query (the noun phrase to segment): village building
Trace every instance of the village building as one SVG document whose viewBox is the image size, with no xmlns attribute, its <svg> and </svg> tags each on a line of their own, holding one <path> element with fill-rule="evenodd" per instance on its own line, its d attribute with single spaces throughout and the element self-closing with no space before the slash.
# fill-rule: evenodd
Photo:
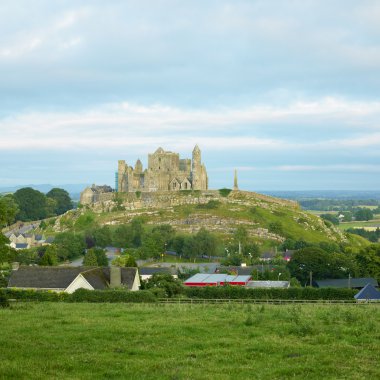
<svg viewBox="0 0 380 380">
<path fill-rule="evenodd" d="M 139 290 L 140 286 L 140 280 L 137 268 L 103 267 L 50 267 L 28 266 L 21 266 L 12 271 L 8 284 L 8 288 L 43 290 L 72 293 L 76 290 L 81 288 L 91 290 L 102 290 L 110 288 L 117 288 L 121 287 L 133 291 Z"/>
</svg>

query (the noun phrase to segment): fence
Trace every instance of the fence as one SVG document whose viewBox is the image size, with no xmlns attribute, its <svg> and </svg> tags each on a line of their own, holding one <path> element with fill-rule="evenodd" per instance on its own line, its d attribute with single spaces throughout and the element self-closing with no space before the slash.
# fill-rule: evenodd
<svg viewBox="0 0 380 380">
<path fill-rule="evenodd" d="M 355 300 L 304 300 L 291 299 L 289 300 L 277 299 L 205 299 L 183 298 L 160 298 L 158 303 L 163 304 L 205 304 L 203 305 L 210 304 L 273 304 L 277 305 L 282 304 L 314 304 L 323 305 L 340 304 L 361 305 L 369 303 L 375 303 L 377 302 L 366 301 L 368 302 L 358 302 Z M 380 304 L 378 301 L 377 304 Z"/>
</svg>

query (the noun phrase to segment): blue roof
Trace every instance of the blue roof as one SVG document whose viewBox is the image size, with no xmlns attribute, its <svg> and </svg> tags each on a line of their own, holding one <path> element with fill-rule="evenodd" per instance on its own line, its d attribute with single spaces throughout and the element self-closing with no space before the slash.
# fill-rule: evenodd
<svg viewBox="0 0 380 380">
<path fill-rule="evenodd" d="M 362 290 L 353 297 L 358 300 L 380 300 L 380 291 L 377 290 L 374 286 L 369 283 L 368 283 Z"/>
</svg>

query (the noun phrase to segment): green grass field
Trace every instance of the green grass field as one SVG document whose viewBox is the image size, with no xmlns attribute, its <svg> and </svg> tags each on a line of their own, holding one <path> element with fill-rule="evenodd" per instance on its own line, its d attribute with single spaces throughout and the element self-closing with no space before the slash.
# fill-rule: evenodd
<svg viewBox="0 0 380 380">
<path fill-rule="evenodd" d="M 379 305 L 225 305 L 163 305 L 20 303 L 9 309 L 0 309 L 1 332 L 0 337 L 0 379 L 7 379 L 272 379 L 375 379 L 380 377 L 378 362 L 380 355 L 380 310 Z"/>
</svg>

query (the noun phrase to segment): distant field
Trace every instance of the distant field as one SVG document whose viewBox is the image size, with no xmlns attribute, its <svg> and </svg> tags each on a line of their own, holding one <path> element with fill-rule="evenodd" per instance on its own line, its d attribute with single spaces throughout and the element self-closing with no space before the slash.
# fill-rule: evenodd
<svg viewBox="0 0 380 380">
<path fill-rule="evenodd" d="M 380 378 L 378 359 L 380 355 L 380 305 L 305 305 L 299 306 L 251 305 L 155 305 L 30 303 L 16 305 L 11 309 L 0 309 L 2 331 L 0 335 L 0 379 L 220 379 L 373 379 Z"/>
<path fill-rule="evenodd" d="M 340 223 L 338 227 L 338 228 L 342 230 L 346 230 L 350 228 L 363 228 L 367 229 L 372 230 L 373 228 L 380 227 L 380 219 L 373 219 L 375 220 L 367 221 L 357 221 Z"/>
</svg>

